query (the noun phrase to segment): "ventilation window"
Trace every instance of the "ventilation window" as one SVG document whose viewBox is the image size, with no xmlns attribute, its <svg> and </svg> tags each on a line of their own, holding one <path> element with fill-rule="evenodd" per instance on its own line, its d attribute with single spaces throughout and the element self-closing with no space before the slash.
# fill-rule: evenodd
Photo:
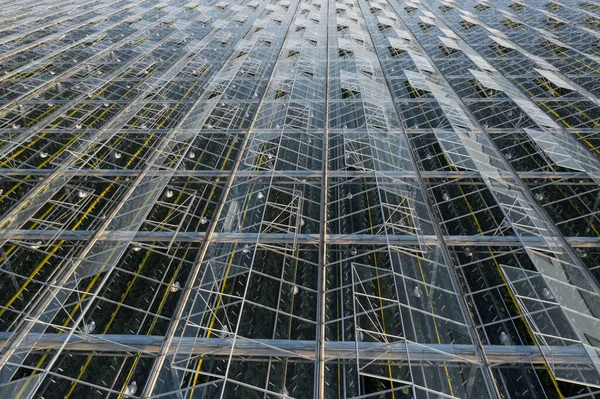
<svg viewBox="0 0 600 399">
<path fill-rule="evenodd" d="M 274 99 L 280 99 L 285 97 L 289 95 L 290 94 L 288 91 L 281 89 L 277 89 L 276 93 L 275 94 Z"/>
<path fill-rule="evenodd" d="M 594 3 L 590 2 L 583 2 L 579 4 L 580 7 L 585 8 L 586 8 L 591 11 L 595 11 L 599 9 L 600 9 L 600 6 Z"/>
<path fill-rule="evenodd" d="M 567 49 L 563 48 L 556 44 L 548 41 L 545 41 L 542 45 L 541 43 L 542 48 L 551 53 L 558 56 L 568 56 Z"/>
<path fill-rule="evenodd" d="M 169 41 L 178 46 L 179 46 L 183 45 L 188 39 L 188 37 L 179 38 L 175 37 Z"/>
<path fill-rule="evenodd" d="M 339 24 L 337 26 L 337 31 L 340 32 L 346 32 L 348 30 L 348 26 Z"/>
<path fill-rule="evenodd" d="M 300 52 L 296 50 L 289 50 L 288 53 L 288 58 L 294 57 L 300 54 Z"/>
<path fill-rule="evenodd" d="M 383 33 L 387 33 L 388 29 L 392 27 L 389 25 L 381 24 L 381 23 L 377 26 L 379 30 L 379 31 Z"/>
<path fill-rule="evenodd" d="M 303 26 L 297 26 L 296 28 L 296 32 L 304 31 L 305 29 L 305 27 Z"/>
<path fill-rule="evenodd" d="M 343 99 L 348 99 L 358 97 L 360 93 L 357 91 L 344 88 L 342 88 L 341 91 L 341 95 Z"/>
<path fill-rule="evenodd" d="M 465 30 L 470 30 L 476 27 L 477 25 L 467 21 L 463 20 L 462 19 L 459 23 L 463 28 Z"/>
<path fill-rule="evenodd" d="M 90 47 L 101 41 L 102 41 L 103 37 L 97 39 L 96 40 L 86 41 L 83 43 L 82 42 L 82 47 Z"/>
<path fill-rule="evenodd" d="M 546 20 L 545 25 L 550 28 L 558 28 L 564 26 L 565 24 L 564 22 L 554 18 L 550 17 L 549 16 Z"/>
<path fill-rule="evenodd" d="M 372 77 L 374 76 L 374 72 L 372 67 L 370 63 L 366 64 L 365 64 L 357 66 L 359 72 L 370 77 Z"/>
<path fill-rule="evenodd" d="M 247 20 L 248 19 L 247 15 L 238 15 L 233 19 L 239 24 L 244 24 Z"/>
<path fill-rule="evenodd" d="M 510 29 L 514 29 L 518 28 L 522 26 L 522 24 L 518 22 L 516 22 L 510 19 L 504 19 L 502 22 L 504 25 Z"/>
<path fill-rule="evenodd" d="M 554 2 L 550 2 L 546 4 L 546 7 L 551 9 L 554 10 L 559 10 L 563 7 L 559 4 Z"/>
<path fill-rule="evenodd" d="M 440 45 L 439 48 L 441 53 L 445 56 L 449 56 L 451 55 L 460 52 L 456 49 L 447 47 L 443 45 Z"/>
<path fill-rule="evenodd" d="M 92 20 L 88 22 L 88 25 L 96 25 L 107 20 L 107 18 L 97 18 L 99 19 Z M 37 22 L 36 20 L 35 22 Z"/>
<path fill-rule="evenodd" d="M 428 31 L 429 29 L 433 27 L 433 25 L 422 23 L 424 22 L 419 22 L 419 25 L 420 29 L 424 32 Z"/>
<path fill-rule="evenodd" d="M 417 10 L 417 8 L 409 6 L 405 6 L 407 7 L 404 7 L 404 10 L 408 13 L 410 14 L 411 13 Z"/>
<path fill-rule="evenodd" d="M 427 95 L 427 92 L 416 88 L 412 86 L 408 80 L 405 80 L 404 83 L 408 91 L 411 98 L 419 98 L 424 96 Z"/>
<path fill-rule="evenodd" d="M 124 24 L 128 25 L 132 25 L 140 21 L 142 19 L 140 18 L 133 18 L 135 19 L 131 19 L 124 21 Z"/>
<path fill-rule="evenodd" d="M 344 49 L 340 49 L 339 52 L 339 57 L 345 57 L 349 56 L 353 54 L 352 51 Z"/>
<path fill-rule="evenodd" d="M 595 17 L 590 17 L 586 18 L 586 23 L 587 23 L 593 27 L 598 27 L 600 24 L 600 19 L 599 19 Z"/>
<path fill-rule="evenodd" d="M 453 9 L 453 7 L 443 4 L 445 5 L 442 5 L 438 8 L 443 12 L 447 12 Z"/>
<path fill-rule="evenodd" d="M 145 68 L 140 68 L 140 69 L 135 75 L 138 77 L 147 77 L 153 74 L 157 68 L 156 63 L 155 65 L 154 63 L 149 65 Z"/>
<path fill-rule="evenodd" d="M 592 335 L 585 333 L 584 334 L 590 345 L 596 348 L 600 348 L 600 338 L 592 336 Z"/>
<path fill-rule="evenodd" d="M 514 2 L 508 6 L 515 11 L 519 11 L 517 12 L 523 11 L 527 8 L 524 4 L 516 2 Z"/>
<path fill-rule="evenodd" d="M 197 21 L 198 22 L 204 26 L 208 25 L 212 20 L 212 17 L 206 15 L 202 15 L 204 16 L 199 17 Z"/>
<path fill-rule="evenodd" d="M 490 44 L 489 46 L 493 51 L 502 56 L 503 56 L 512 52 L 513 51 L 515 51 L 513 49 L 502 46 L 500 44 L 493 42 L 495 43 Z"/>
<path fill-rule="evenodd" d="M 214 40 L 224 46 L 225 46 L 230 42 L 232 38 L 232 34 L 230 33 L 225 33 L 223 30 L 216 35 L 214 36 Z"/>
<path fill-rule="evenodd" d="M 194 69 L 189 72 L 191 76 L 197 77 L 201 77 L 205 75 L 210 69 L 210 64 L 203 64 L 196 68 Z"/>
<path fill-rule="evenodd" d="M 400 56 L 405 53 L 406 53 L 406 51 L 392 47 L 388 47 L 388 50 L 390 54 L 392 57 L 396 57 Z"/>
<path fill-rule="evenodd" d="M 540 86 L 553 96 L 558 97 L 564 96 L 573 92 L 568 89 L 557 86 L 545 78 L 537 78 L 535 80 L 536 84 Z"/>
<path fill-rule="evenodd" d="M 475 9 L 481 12 L 483 12 L 489 9 L 490 7 L 489 5 L 481 3 L 479 3 L 474 6 Z"/>
<path fill-rule="evenodd" d="M 213 93 L 212 91 L 208 97 L 208 99 L 212 99 L 217 97 L 221 95 L 222 93 L 219 91 L 213 91 Z"/>
<path fill-rule="evenodd" d="M 244 64 L 245 68 L 242 68 L 240 72 L 244 75 L 249 76 L 255 76 L 260 72 L 262 64 L 258 61 L 249 61 L 247 60 Z"/>
<path fill-rule="evenodd" d="M 479 82 L 473 79 L 469 80 L 468 81 L 469 85 L 474 89 L 477 95 L 481 98 L 488 98 L 493 97 L 499 94 L 500 93 L 498 90 L 486 88 L 482 86 Z"/>
</svg>

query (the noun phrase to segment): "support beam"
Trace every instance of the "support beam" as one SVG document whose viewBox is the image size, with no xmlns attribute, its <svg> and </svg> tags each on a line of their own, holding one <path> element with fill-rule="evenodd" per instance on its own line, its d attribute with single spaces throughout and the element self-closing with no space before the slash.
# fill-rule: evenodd
<svg viewBox="0 0 600 399">
<path fill-rule="evenodd" d="M 329 170 L 327 175 L 331 178 L 391 177 L 412 179 L 417 177 L 415 172 L 406 170 L 395 171 Z M 70 169 L 63 171 L 63 175 L 70 177 L 102 177 L 106 178 L 117 177 L 134 177 L 143 172 L 139 169 Z M 323 172 L 316 170 L 282 170 L 276 171 L 254 170 L 244 170 L 238 172 L 238 177 L 262 177 L 269 178 L 273 177 L 294 178 L 320 178 Z M 228 170 L 187 170 L 181 169 L 176 171 L 162 170 L 157 171 L 153 174 L 158 177 L 167 175 L 176 178 L 207 178 L 228 177 L 232 172 Z M 517 173 L 521 179 L 573 179 L 590 176 L 588 174 L 577 172 L 543 172 L 532 171 Z M 479 172 L 470 171 L 426 171 L 419 173 L 422 179 L 455 179 L 480 178 Z M 53 173 L 56 169 L 43 169 L 1 169 L 0 179 L 10 177 L 16 178 L 30 176 L 37 176 L 44 177 Z M 593 181 L 578 183 L 594 185 Z M 506 177 L 512 176 L 506 173 Z"/>
<path fill-rule="evenodd" d="M 343 245 L 385 245 L 389 244 L 404 245 L 417 245 L 422 242 L 428 245 L 439 245 L 436 236 L 430 235 L 417 236 L 413 235 L 395 235 L 341 234 L 326 234 L 325 239 L 328 244 Z M 133 241 L 142 243 L 147 242 L 204 242 L 206 235 L 202 232 L 190 232 L 182 231 L 178 232 L 118 231 L 106 231 L 96 237 L 96 241 Z M 226 243 L 238 243 L 291 244 L 295 243 L 306 244 L 318 244 L 320 235 L 315 234 L 295 234 L 278 233 L 260 234 L 260 238 L 256 233 L 214 233 L 211 237 L 210 242 Z M 516 236 L 481 236 L 477 235 L 467 236 L 452 235 L 442 237 L 447 246 L 520 246 L 522 242 L 528 245 L 548 245 L 539 237 L 522 237 L 520 241 Z M 72 241 L 82 241 L 89 240 L 94 232 L 90 230 L 0 230 L 0 239 L 39 241 L 58 239 Z M 595 248 L 600 246 L 600 237 L 564 237 L 571 247 L 585 248 Z"/>
<path fill-rule="evenodd" d="M 324 347 L 324 357 L 327 362 L 335 360 L 355 359 L 357 347 L 362 360 L 390 360 L 403 361 L 408 360 L 407 350 L 411 361 L 445 362 L 458 363 L 476 360 L 474 347 L 470 345 L 454 344 L 432 344 L 426 345 L 411 343 L 403 343 L 385 344 L 373 342 L 333 341 L 326 341 Z M 143 352 L 150 356 L 158 354 L 164 340 L 164 336 L 126 335 L 111 334 L 105 335 L 73 336 L 66 344 L 64 349 L 68 351 L 99 354 L 129 354 Z M 520 363 L 545 364 L 544 355 L 551 355 L 556 364 L 578 364 L 586 362 L 586 351 L 580 347 L 549 347 L 493 345 L 482 345 L 490 364 L 507 364 Z M 233 351 L 233 357 L 253 357 L 314 358 L 317 341 L 270 339 L 246 340 L 238 336 Z M 175 349 L 195 354 L 204 354 L 217 357 L 230 355 L 232 342 L 228 339 L 212 338 L 174 337 L 168 354 L 174 354 Z M 65 343 L 66 334 L 29 334 L 22 343 L 27 346 L 31 346 L 36 350 L 59 348 Z M 0 333 L 0 346 L 6 342 L 11 333 Z"/>
</svg>

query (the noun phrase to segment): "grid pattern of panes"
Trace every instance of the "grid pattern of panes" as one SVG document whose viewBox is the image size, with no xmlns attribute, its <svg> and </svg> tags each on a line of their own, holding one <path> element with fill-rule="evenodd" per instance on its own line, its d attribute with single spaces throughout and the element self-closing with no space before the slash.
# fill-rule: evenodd
<svg viewBox="0 0 600 399">
<path fill-rule="evenodd" d="M 600 398 L 600 3 L 588 0 L 111 0 L 5 0 L 0 8 L 0 398 L 373 398 L 414 399 L 466 398 L 547 399 Z"/>
</svg>

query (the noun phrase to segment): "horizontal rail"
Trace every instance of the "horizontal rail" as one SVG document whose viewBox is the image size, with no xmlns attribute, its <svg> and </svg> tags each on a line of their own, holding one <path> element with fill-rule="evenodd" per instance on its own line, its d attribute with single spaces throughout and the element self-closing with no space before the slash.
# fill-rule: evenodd
<svg viewBox="0 0 600 399">
<path fill-rule="evenodd" d="M 327 234 L 325 238 L 328 244 L 349 245 L 417 245 L 423 242 L 427 245 L 438 245 L 437 238 L 433 235 L 378 235 L 356 234 Z M 205 232 L 181 231 L 177 232 L 119 231 L 104 231 L 98 235 L 97 240 L 102 241 L 127 241 L 131 240 L 137 242 L 203 242 L 205 238 Z M 316 244 L 320 241 L 318 234 L 305 234 L 263 233 L 259 235 L 255 233 L 215 233 L 210 242 L 229 243 L 282 243 Z M 0 240 L 34 241 L 57 240 L 80 241 L 90 239 L 95 231 L 87 230 L 0 230 Z M 447 246 L 522 246 L 521 240 L 527 245 L 549 245 L 542 237 L 522 237 L 520 241 L 516 236 L 486 236 L 476 235 L 466 236 L 452 235 L 443 237 Z M 600 237 L 564 237 L 570 246 L 583 248 L 600 246 Z"/>
<path fill-rule="evenodd" d="M 251 170 L 238 171 L 237 177 L 260 177 L 315 178 L 321 178 L 323 173 L 319 170 L 265 170 L 259 171 Z M 416 173 L 412 171 L 372 171 L 350 170 L 328 170 L 328 177 L 333 178 L 391 177 L 402 178 L 416 178 Z M 64 171 L 65 175 L 71 177 L 134 177 L 142 172 L 138 169 L 73 169 Z M 230 170 L 171 170 L 165 169 L 153 171 L 153 176 L 192 177 L 222 177 L 231 175 Z M 580 172 L 518 172 L 520 179 L 562 179 L 587 177 L 591 174 Z M 427 179 L 439 179 L 480 178 L 480 173 L 469 171 L 421 171 L 421 177 Z M 29 169 L 7 169 L 0 169 L 0 177 L 39 176 L 45 176 L 53 173 L 55 169 L 46 168 L 42 169 L 33 168 Z M 585 184 L 588 182 L 578 182 L 578 184 Z M 590 179 L 589 184 L 595 184 Z"/>
<path fill-rule="evenodd" d="M 337 359 L 392 360 L 405 361 L 410 357 L 410 361 L 451 362 L 477 361 L 474 346 L 462 344 L 441 344 L 391 343 L 340 341 L 326 341 L 325 346 L 325 357 L 328 362 Z M 197 354 L 209 354 L 213 356 L 228 356 L 232 352 L 234 357 L 276 357 L 313 359 L 316 341 L 271 339 L 248 340 L 238 337 L 232 350 L 232 339 L 222 338 L 213 338 L 175 337 L 171 348 L 177 348 L 178 353 L 185 352 Z M 525 363 L 540 364 L 545 363 L 544 355 L 552 357 L 555 364 L 579 364 L 590 362 L 583 347 L 571 346 L 556 346 L 548 347 L 501 345 L 483 345 L 484 351 L 491 364 L 506 363 Z M 93 335 L 73 336 L 66 345 L 65 349 L 69 351 L 102 354 L 125 354 L 141 352 L 149 355 L 156 354 L 161 347 L 164 337 L 160 336 L 103 334 Z M 29 334 L 21 344 L 39 350 L 58 348 L 64 343 L 67 336 L 62 334 Z M 9 338 L 10 333 L 0 333 L 0 346 Z"/>
</svg>

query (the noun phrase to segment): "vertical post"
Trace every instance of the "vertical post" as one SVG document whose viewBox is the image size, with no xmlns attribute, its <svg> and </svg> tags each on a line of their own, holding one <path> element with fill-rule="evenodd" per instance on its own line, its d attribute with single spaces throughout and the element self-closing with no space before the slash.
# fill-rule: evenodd
<svg viewBox="0 0 600 399">
<path fill-rule="evenodd" d="M 319 257 L 317 295 L 317 329 L 316 334 L 317 344 L 316 351 L 317 365 L 315 397 L 321 398 L 325 398 L 325 344 L 326 293 L 327 283 L 326 279 L 327 255 L 327 207 L 329 147 L 329 83 L 330 61 L 330 51 L 331 7 L 332 1 L 327 0 L 327 13 L 326 62 L 325 103 L 325 111 L 323 137 L 324 144 L 323 146 L 321 183 L 322 187 L 320 202 L 321 204 L 321 215 L 319 235 Z"/>
</svg>

